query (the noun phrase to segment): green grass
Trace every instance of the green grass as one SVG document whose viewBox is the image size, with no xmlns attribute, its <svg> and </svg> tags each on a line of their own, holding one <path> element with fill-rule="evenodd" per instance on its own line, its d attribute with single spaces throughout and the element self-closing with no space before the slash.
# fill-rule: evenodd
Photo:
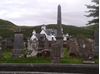
<svg viewBox="0 0 100 74">
<path fill-rule="evenodd" d="M 12 53 L 7 51 L 4 53 L 3 54 L 3 58 L 6 59 L 10 59 L 12 55 Z"/>
<path fill-rule="evenodd" d="M 0 63 L 18 63 L 22 64 L 23 63 L 27 63 L 40 64 L 50 64 L 51 62 L 51 58 L 49 57 L 45 58 L 47 57 L 37 57 L 23 58 L 25 57 L 19 58 L 13 58 L 12 55 L 11 51 L 7 50 L 8 51 L 4 51 L 3 55 L 0 59 Z M 78 57 L 73 57 L 69 56 L 68 51 L 68 49 L 64 49 L 64 58 L 61 59 L 60 63 L 65 64 L 82 64 L 83 62 L 82 63 L 83 59 Z M 99 59 L 95 59 L 97 65 L 99 63 Z"/>
<path fill-rule="evenodd" d="M 78 57 L 73 57 L 69 56 L 68 51 L 68 49 L 64 49 L 64 58 L 61 59 L 61 63 L 66 64 L 82 64 L 82 59 Z"/>
<path fill-rule="evenodd" d="M 99 64 L 99 58 L 96 58 L 95 60 L 96 64 Z"/>
<path fill-rule="evenodd" d="M 77 57 L 73 57 L 69 56 L 68 51 L 68 49 L 64 49 L 64 58 L 61 59 L 61 63 L 66 64 L 83 64 L 83 58 Z M 99 64 L 99 58 L 95 58 L 95 63 L 98 64 Z"/>
<path fill-rule="evenodd" d="M 15 59 L 11 58 L 12 59 L 4 59 L 0 60 L 0 63 L 50 63 L 50 60 L 49 59 L 39 58 L 19 58 Z"/>
<path fill-rule="evenodd" d="M 3 54 L 2 58 L 0 59 L 0 63 L 50 63 L 51 62 L 50 58 L 40 57 L 36 57 L 24 58 L 25 57 L 18 58 L 14 58 L 12 57 L 12 53 L 9 51 L 5 51 Z"/>
</svg>

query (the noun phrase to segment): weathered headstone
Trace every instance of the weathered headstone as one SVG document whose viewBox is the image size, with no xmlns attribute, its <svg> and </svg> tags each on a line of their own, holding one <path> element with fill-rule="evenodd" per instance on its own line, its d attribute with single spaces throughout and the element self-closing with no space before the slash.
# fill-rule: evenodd
<svg viewBox="0 0 100 74">
<path fill-rule="evenodd" d="M 43 56 L 44 54 L 45 49 L 47 49 L 48 45 L 46 37 L 44 34 L 36 34 L 36 35 L 38 39 L 38 47 L 37 45 L 38 49 L 37 48 L 38 53 L 37 56 Z"/>
<path fill-rule="evenodd" d="M 61 53 L 59 48 L 60 46 L 58 42 L 52 41 L 51 48 L 52 46 L 51 51 L 51 55 L 52 63 L 60 63 L 60 55 Z"/>
<path fill-rule="evenodd" d="M 83 62 L 84 63 L 92 63 L 90 64 L 95 63 L 94 59 L 92 58 L 94 57 L 93 52 L 94 48 L 93 50 L 93 40 L 91 39 L 84 38 L 80 38 L 79 40 L 78 38 L 79 49 L 81 57 L 84 59 Z"/>
<path fill-rule="evenodd" d="M 6 45 L 8 49 L 12 49 L 13 47 L 13 39 L 11 38 L 7 38 L 6 41 Z"/>
<path fill-rule="evenodd" d="M 73 38 L 69 40 L 69 55 L 73 57 L 79 57 L 79 48 L 76 38 Z"/>
<path fill-rule="evenodd" d="M 23 56 L 24 43 L 24 41 L 23 34 L 19 32 L 16 32 L 14 38 L 14 43 L 13 56 L 15 58 Z"/>
<path fill-rule="evenodd" d="M 79 45 L 79 50 L 80 54 L 79 52 L 80 57 L 86 58 L 86 54 L 85 56 L 86 52 L 85 49 L 86 45 L 83 38 L 79 37 L 78 39 L 77 37 L 78 47 Z"/>
<path fill-rule="evenodd" d="M 94 52 L 93 44 L 93 40 L 91 39 L 86 39 L 85 42 L 86 46 L 85 49 L 86 53 L 85 56 L 87 53 L 87 59 L 84 60 L 83 63 L 95 63 L 94 59 L 93 50 Z"/>
<path fill-rule="evenodd" d="M 96 31 L 94 34 L 94 46 L 95 50 L 94 53 L 95 51 L 95 56 L 99 56 L 99 31 Z"/>
<path fill-rule="evenodd" d="M 1 57 L 3 52 L 2 51 L 2 37 L 0 35 L 0 57 Z"/>
<path fill-rule="evenodd" d="M 27 54 L 27 57 L 32 57 L 37 55 L 38 51 L 38 43 L 37 39 L 33 39 L 35 40 L 28 40 L 28 52 L 29 52 L 31 53 Z"/>
<path fill-rule="evenodd" d="M 56 40 L 57 38 L 58 47 L 59 51 L 57 51 L 58 53 L 61 52 L 59 55 L 60 55 L 60 58 L 63 58 L 64 54 L 63 43 L 63 34 L 62 29 L 63 31 L 62 24 L 61 11 L 61 7 L 62 6 L 58 5 L 58 11 L 57 24 L 57 35 Z"/>
</svg>

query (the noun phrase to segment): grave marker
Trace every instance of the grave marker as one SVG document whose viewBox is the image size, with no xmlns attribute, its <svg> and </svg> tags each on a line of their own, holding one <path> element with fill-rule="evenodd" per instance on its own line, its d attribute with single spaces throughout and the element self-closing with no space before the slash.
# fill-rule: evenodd
<svg viewBox="0 0 100 74">
<path fill-rule="evenodd" d="M 23 56 L 24 43 L 23 33 L 22 35 L 22 33 L 18 31 L 18 32 L 15 33 L 14 40 L 14 46 L 13 53 L 13 57 L 15 57 L 15 58 Z"/>
</svg>

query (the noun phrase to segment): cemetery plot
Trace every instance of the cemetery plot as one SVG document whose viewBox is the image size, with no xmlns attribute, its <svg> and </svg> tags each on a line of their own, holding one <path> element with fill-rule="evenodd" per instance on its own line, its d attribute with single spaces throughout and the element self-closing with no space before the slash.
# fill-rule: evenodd
<svg viewBox="0 0 100 74">
<path fill-rule="evenodd" d="M 41 30 L 38 34 L 35 30 L 32 32 L 32 36 L 28 38 L 23 36 L 25 35 L 22 32 L 21 28 L 17 28 L 19 29 L 15 32 L 14 37 L 11 38 L 13 39 L 5 39 L 3 41 L 1 36 L 0 38 L 0 63 L 48 63 L 59 63 L 74 64 L 91 63 L 98 63 L 98 57 L 94 57 L 99 53 L 97 53 L 99 49 L 98 49 L 99 47 L 98 32 L 95 33 L 94 38 L 94 39 L 84 37 L 80 36 L 75 36 L 67 34 L 64 34 L 62 24 L 61 10 L 61 6 L 59 5 L 58 4 L 57 21 L 56 27 L 54 30 L 53 28 L 49 29 L 44 25 L 41 26 Z M 7 51 L 8 47 L 10 49 Z M 2 50 L 3 48 L 3 52 Z"/>
</svg>

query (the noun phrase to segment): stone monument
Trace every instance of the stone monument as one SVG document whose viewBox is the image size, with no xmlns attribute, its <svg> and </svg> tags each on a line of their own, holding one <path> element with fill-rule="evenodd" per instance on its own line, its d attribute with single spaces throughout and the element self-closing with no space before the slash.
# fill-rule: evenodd
<svg viewBox="0 0 100 74">
<path fill-rule="evenodd" d="M 60 62 L 60 58 L 62 58 L 64 53 L 63 50 L 63 39 L 62 30 L 61 32 L 62 28 L 61 23 L 62 25 L 61 16 L 61 7 L 62 6 L 58 5 L 58 12 L 57 16 L 58 14 L 57 19 L 57 34 L 56 39 L 57 39 L 56 43 L 52 44 L 53 47 L 52 52 L 52 62 L 55 63 L 59 63 Z"/>
<path fill-rule="evenodd" d="M 73 57 L 79 57 L 79 48 L 78 43 L 76 38 L 70 38 L 69 43 L 68 41 L 69 45 L 69 55 Z"/>
<path fill-rule="evenodd" d="M 3 53 L 2 50 L 3 52 L 2 47 L 2 37 L 0 35 L 0 57 L 1 57 Z"/>
<path fill-rule="evenodd" d="M 24 43 L 23 33 L 22 35 L 20 28 L 19 30 L 15 32 L 14 39 L 14 46 L 13 53 L 13 57 L 16 58 L 23 56 Z"/>
<path fill-rule="evenodd" d="M 61 54 L 60 52 L 60 58 L 63 58 L 64 54 L 63 43 L 63 33 L 62 29 L 63 31 L 62 24 L 61 11 L 61 7 L 62 6 L 58 5 L 58 10 L 57 23 L 57 38 L 56 36 L 58 44 L 58 50 L 59 48 L 58 53 L 60 49 Z"/>
<path fill-rule="evenodd" d="M 97 31 L 99 30 L 95 31 L 94 36 L 94 44 L 95 52 L 94 50 L 95 54 L 94 52 L 95 55 L 93 56 L 98 57 L 99 55 L 99 31 Z"/>
</svg>

